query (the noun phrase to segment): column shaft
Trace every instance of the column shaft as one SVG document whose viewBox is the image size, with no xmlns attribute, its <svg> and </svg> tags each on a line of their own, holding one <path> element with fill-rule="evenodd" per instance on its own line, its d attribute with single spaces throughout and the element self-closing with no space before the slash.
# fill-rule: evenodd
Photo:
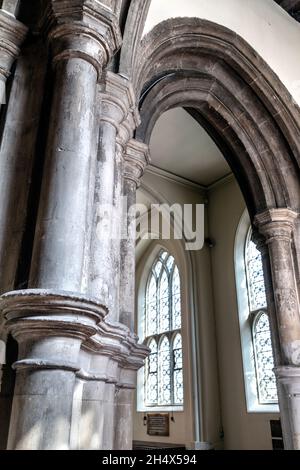
<svg viewBox="0 0 300 470">
<path fill-rule="evenodd" d="M 136 183 L 124 177 L 124 196 L 126 197 L 127 215 L 126 217 L 127 237 L 121 241 L 121 272 L 122 272 L 120 284 L 121 306 L 120 322 L 129 327 L 132 332 L 134 328 L 135 290 L 135 252 L 136 230 L 136 224 L 134 207 L 136 203 Z"/>
<path fill-rule="evenodd" d="M 300 443 L 300 389 L 299 385 L 300 367 L 300 309 L 297 284 L 292 245 L 293 235 L 297 214 L 287 209 L 273 209 L 257 216 L 255 222 L 260 232 L 265 238 L 269 254 L 269 261 L 265 252 L 263 259 L 265 268 L 272 274 L 272 289 L 267 285 L 267 299 L 275 361 L 275 371 L 277 379 L 278 396 L 280 409 L 285 449 L 300 449 Z"/>
<path fill-rule="evenodd" d="M 47 153 L 35 241 L 30 280 L 30 287 L 38 287 L 57 288 L 68 291 L 80 291 L 82 281 L 86 235 L 88 229 L 87 208 L 91 159 L 94 118 L 93 114 L 97 79 L 97 72 L 91 64 L 79 58 L 72 58 L 58 63 L 56 69 L 55 91 L 53 101 Z"/>
<path fill-rule="evenodd" d="M 124 157 L 124 190 L 123 194 L 127 201 L 126 213 L 122 215 L 125 219 L 125 225 L 127 229 L 127 236 L 122 239 L 121 258 L 120 300 L 120 321 L 133 331 L 134 327 L 135 286 L 135 263 L 136 215 L 134 206 L 136 202 L 136 192 L 141 177 L 147 164 L 150 162 L 148 146 L 142 143 L 131 139 L 127 146 Z"/>
<path fill-rule="evenodd" d="M 259 215 L 255 218 L 259 230 L 266 239 L 269 253 L 275 306 L 281 352 L 281 359 L 285 365 L 300 365 L 300 307 L 292 247 L 292 239 L 295 220 L 298 216 L 291 211 L 283 209 L 275 209 Z"/>
<path fill-rule="evenodd" d="M 111 72 L 106 72 L 99 95 L 99 140 L 96 175 L 96 183 L 94 201 L 94 217 L 91 247 L 90 279 L 89 292 L 107 304 L 110 312 L 109 317 L 111 321 L 119 321 L 120 259 L 122 204 L 122 156 L 116 139 L 121 125 L 126 118 L 134 103 L 133 89 L 127 79 Z M 129 132 L 134 132 L 132 128 Z"/>
<path fill-rule="evenodd" d="M 117 393 L 116 416 L 116 420 L 117 424 L 116 428 L 114 449 L 119 450 L 132 450 L 133 434 L 133 408 L 134 390 L 125 388 L 120 388 Z"/>
<path fill-rule="evenodd" d="M 266 296 L 267 302 L 267 308 L 270 324 L 272 345 L 275 368 L 282 363 L 280 342 L 275 303 L 272 281 L 272 273 L 268 248 L 263 237 L 256 233 L 255 236 L 257 247 L 260 251 L 262 256 L 262 262 L 264 274 Z M 277 386 L 278 400 L 281 412 L 281 425 L 283 434 L 285 450 L 293 448 L 291 437 L 292 433 L 290 425 L 287 396 L 281 383 L 277 380 Z"/>
<path fill-rule="evenodd" d="M 114 125 L 103 120 L 100 125 L 99 134 L 99 144 L 97 161 L 94 206 L 94 221 L 93 225 L 95 229 L 92 240 L 91 251 L 91 274 L 89 291 L 92 295 L 101 299 L 108 307 L 110 311 L 110 316 L 113 320 L 118 321 L 118 311 L 117 307 L 118 293 L 118 285 L 116 281 L 119 279 L 119 270 L 115 258 L 119 259 L 119 251 L 114 244 L 115 239 L 117 239 L 117 228 L 114 224 L 114 213 L 117 209 L 115 195 L 117 182 L 116 139 L 116 129 Z"/>
<path fill-rule="evenodd" d="M 126 210 L 123 215 L 127 232 L 126 237 L 122 239 L 121 250 L 121 267 L 120 290 L 120 322 L 126 326 L 132 333 L 134 329 L 135 293 L 135 251 L 136 229 L 136 214 L 135 210 L 136 198 L 136 191 L 145 168 L 150 159 L 149 154 L 148 146 L 132 139 L 128 144 L 124 156 L 124 176 L 123 194 L 126 199 Z M 115 412 L 116 426 L 115 440 L 114 443 L 115 449 L 131 449 L 133 437 L 133 395 L 135 387 L 136 371 L 124 367 L 121 368 L 120 381 L 116 398 Z"/>
<path fill-rule="evenodd" d="M 31 182 L 32 170 L 39 125 L 44 90 L 46 70 L 46 52 L 40 42 L 25 48 L 22 55 L 19 59 L 13 81 L 6 117 L 1 144 L 0 155 L 0 185 L 1 189 L 0 208 L 0 294 L 14 289 L 22 239 L 24 233 L 29 191 Z M 33 88 L 35 92 L 31 93 Z"/>
</svg>

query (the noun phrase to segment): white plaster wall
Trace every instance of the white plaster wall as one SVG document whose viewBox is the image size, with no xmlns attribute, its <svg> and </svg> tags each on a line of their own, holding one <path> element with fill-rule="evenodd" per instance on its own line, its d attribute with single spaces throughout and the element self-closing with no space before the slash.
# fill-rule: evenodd
<svg viewBox="0 0 300 470">
<path fill-rule="evenodd" d="M 300 25 L 272 0 L 152 0 L 144 31 L 144 35 L 162 21 L 172 17 L 197 17 L 209 20 L 233 30 L 246 40 L 263 58 L 278 76 L 293 96 L 296 102 L 300 105 L 300 64 L 299 55 L 300 33 Z"/>
<path fill-rule="evenodd" d="M 232 180 L 210 192 L 209 201 L 209 221 L 210 235 L 215 241 L 215 247 L 211 250 L 215 317 L 216 318 L 217 341 L 222 419 L 225 436 L 225 449 L 272 449 L 269 419 L 278 419 L 278 414 L 256 413 L 247 413 L 244 383 L 241 345 L 237 305 L 234 264 L 234 246 L 236 231 L 245 206 L 242 196 L 236 181 Z"/>
</svg>

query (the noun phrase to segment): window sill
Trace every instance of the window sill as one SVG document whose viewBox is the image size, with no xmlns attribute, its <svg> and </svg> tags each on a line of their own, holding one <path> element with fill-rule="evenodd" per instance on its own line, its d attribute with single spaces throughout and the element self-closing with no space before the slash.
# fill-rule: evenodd
<svg viewBox="0 0 300 470">
<path fill-rule="evenodd" d="M 258 405 L 252 405 L 251 407 L 247 408 L 247 412 L 248 414 L 253 413 L 263 413 L 267 414 L 267 413 L 271 414 L 278 413 L 280 412 L 279 407 L 279 406 L 275 404 L 273 405 L 260 405 L 256 404 Z"/>
<path fill-rule="evenodd" d="M 170 411 L 177 412 L 182 412 L 184 411 L 184 407 L 182 406 L 169 406 L 163 407 L 159 406 L 147 407 L 143 406 L 145 407 L 138 407 L 137 412 L 145 413 L 146 412 L 154 412 L 152 413 L 159 412 L 166 412 Z"/>
</svg>

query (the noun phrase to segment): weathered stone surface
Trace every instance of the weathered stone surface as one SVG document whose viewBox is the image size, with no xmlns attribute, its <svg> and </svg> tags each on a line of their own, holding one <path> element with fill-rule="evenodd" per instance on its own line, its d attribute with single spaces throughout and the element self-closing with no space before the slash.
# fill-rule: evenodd
<svg viewBox="0 0 300 470">
<path fill-rule="evenodd" d="M 91 249 L 89 290 L 93 295 L 102 299 L 109 307 L 111 320 L 119 321 L 119 289 L 120 267 L 120 251 L 122 208 L 122 156 L 120 150 L 117 146 L 117 140 L 118 130 L 123 122 L 127 120 L 129 114 L 135 106 L 134 94 L 130 83 L 126 78 L 108 71 L 102 79 L 98 95 L 99 109 L 97 118 L 99 133 L 99 140 L 96 170 L 96 175 L 93 212 L 93 228 Z"/>
<path fill-rule="evenodd" d="M 85 287 L 89 290 L 86 280 L 87 257 L 92 229 L 88 204 L 91 192 L 90 184 L 95 166 L 95 110 L 97 83 L 102 73 L 102 69 L 118 46 L 118 31 L 113 14 L 97 1 L 48 2 L 44 23 L 51 48 L 55 77 L 46 156 L 34 244 L 29 284 L 34 289 L 4 294 L 1 307 L 6 330 L 16 338 L 19 344 L 19 358 L 15 365 L 17 376 L 8 447 L 12 449 L 60 449 L 73 447 L 112 448 L 114 444 L 115 389 L 122 368 L 127 367 L 136 371 L 142 364 L 148 349 L 136 346 L 137 339 L 124 327 L 109 325 L 97 328 L 109 310 L 98 301 L 83 295 Z M 127 117 L 134 105 L 132 88 L 125 78 L 107 73 L 106 78 L 106 94 L 102 86 L 101 122 L 106 140 L 101 142 L 105 150 L 101 158 L 113 167 L 113 177 L 107 188 L 118 211 L 122 207 L 116 203 L 114 186 L 118 184 L 121 198 L 122 173 L 114 170 L 117 128 Z M 88 436 L 77 437 L 76 431 L 85 428 L 85 412 L 92 406 L 94 430 L 102 423 L 102 430 L 95 441 L 89 443 Z M 96 373 L 90 371 L 90 367 L 81 363 L 85 349 L 90 349 L 92 370 L 97 365 Z M 109 251 L 116 263 L 120 257 L 120 249 L 114 245 Z M 109 282 L 114 282 L 119 289 L 119 277 L 113 274 L 109 265 Z M 96 403 L 100 403 L 100 413 L 93 408 Z M 113 221 L 120 221 L 118 212 Z"/>
<path fill-rule="evenodd" d="M 300 1 L 298 0 L 274 0 L 284 9 L 294 18 L 298 21 L 300 21 Z"/>
<path fill-rule="evenodd" d="M 117 18 L 112 11 L 101 3 L 95 0 L 48 0 L 44 18 L 42 22 L 44 28 L 48 33 L 51 42 L 54 61 L 74 56 L 78 58 L 78 53 L 83 58 L 94 65 L 97 70 L 99 79 L 102 72 L 102 67 L 108 63 L 111 57 L 119 48 L 121 44 L 121 36 Z"/>
<path fill-rule="evenodd" d="M 68 449 L 69 445 L 73 394 L 75 379 L 75 373 L 79 370 L 78 357 L 82 342 L 96 333 L 98 323 L 102 321 L 108 311 L 103 306 L 94 300 L 73 294 L 43 290 L 27 290 L 11 292 L 2 296 L 1 309 L 6 320 L 6 327 L 19 343 L 19 354 L 18 361 L 14 364 L 17 374 L 8 444 L 9 449 Z"/>
<path fill-rule="evenodd" d="M 20 47 L 24 40 L 27 33 L 27 28 L 23 24 L 18 21 L 10 14 L 3 10 L 0 10 L 0 79 L 3 83 L 5 89 L 6 80 L 10 74 L 12 64 L 18 56 L 20 51 Z M 1 88 L 1 93 L 3 92 L 3 88 Z"/>
<path fill-rule="evenodd" d="M 285 407 L 281 409 L 281 413 L 286 414 L 285 418 L 288 417 L 290 424 L 289 434 L 286 449 L 300 449 L 300 367 L 291 367 L 283 366 L 275 368 L 275 372 L 277 379 L 278 385 L 282 390 L 287 403 Z"/>
<path fill-rule="evenodd" d="M 36 175 L 30 182 L 33 156 L 46 146 L 41 193 L 35 188 L 39 201 L 35 235 L 28 290 L 4 294 L 1 303 L 0 339 L 5 343 L 7 331 L 19 342 L 19 357 L 15 364 L 17 378 L 10 429 L 9 449 L 130 449 L 132 441 L 132 402 L 136 375 L 149 351 L 133 333 L 135 222 L 134 214 L 123 210 L 120 197 L 127 196 L 127 210 L 135 203 L 136 189 L 149 158 L 148 146 L 152 130 L 159 116 L 166 110 L 176 106 L 186 106 L 197 120 L 210 128 L 212 137 L 226 150 L 226 155 L 243 191 L 250 214 L 260 233 L 267 284 L 267 295 L 283 428 L 287 448 L 300 448 L 299 385 L 300 347 L 299 281 L 300 239 L 299 208 L 300 112 L 279 80 L 253 49 L 232 31 L 218 25 L 194 18 L 169 20 L 158 26 L 139 44 L 150 2 L 138 0 L 121 4 L 120 0 L 47 0 L 41 8 L 43 13 L 32 28 L 12 85 L 11 100 L 2 133 L 1 148 L 0 256 L 1 292 L 13 289 L 20 256 L 21 237 L 24 230 L 29 184 L 39 186 Z M 15 0 L 3 0 L 0 15 L 0 79 L 5 83 L 27 30 L 14 17 Z M 45 84 L 53 86 L 51 112 L 39 130 L 38 122 Z M 45 82 L 45 62 L 31 59 L 35 47 L 43 49 L 47 42 L 52 67 Z M 107 66 L 122 44 L 118 14 L 125 18 L 127 6 L 130 10 L 119 62 L 118 56 Z M 98 215 L 98 207 L 102 204 L 111 206 L 107 220 Z M 102 240 L 99 235 L 105 224 L 114 237 Z M 121 227 L 124 222 L 129 236 L 120 243 Z M 290 11 L 299 2 L 279 2 Z M 20 173 L 24 175 L 24 185 L 19 183 Z M 27 93 L 30 83 L 34 92 Z"/>
<path fill-rule="evenodd" d="M 292 239 L 295 221 L 299 215 L 287 209 L 274 209 L 256 216 L 255 222 L 260 232 L 265 238 L 269 249 L 273 286 L 274 298 L 282 356 L 283 364 L 295 366 L 300 366 L 300 308 L 295 270 L 292 251 Z"/>
<path fill-rule="evenodd" d="M 136 230 L 136 215 L 134 211 L 134 207 L 136 203 L 136 190 L 140 183 L 140 179 L 147 165 L 150 161 L 149 150 L 148 146 L 136 140 L 132 139 L 128 142 L 124 156 L 124 166 L 123 175 L 124 181 L 123 190 L 123 194 L 126 198 L 127 205 L 126 208 L 126 225 L 126 237 L 122 238 L 121 249 L 121 268 L 120 291 L 120 321 L 133 331 L 134 325 L 135 281 L 135 252 Z"/>
<path fill-rule="evenodd" d="M 0 6 L 2 10 L 6 11 L 6 12 L 11 14 L 16 17 L 16 13 L 18 8 L 19 0 L 1 0 L 0 2 Z"/>
</svg>

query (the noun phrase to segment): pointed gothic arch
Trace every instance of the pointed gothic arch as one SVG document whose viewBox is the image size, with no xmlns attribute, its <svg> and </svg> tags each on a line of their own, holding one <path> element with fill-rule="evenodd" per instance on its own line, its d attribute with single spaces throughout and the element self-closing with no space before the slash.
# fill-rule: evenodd
<svg viewBox="0 0 300 470">
<path fill-rule="evenodd" d="M 289 377 L 300 364 L 300 351 L 299 294 L 298 290 L 300 250 L 299 242 L 300 182 L 300 110 L 285 87 L 263 59 L 256 53 L 248 43 L 231 30 L 211 22 L 197 18 L 175 18 L 160 23 L 142 40 L 139 50 L 139 61 L 135 65 L 132 78 L 139 105 L 141 124 L 136 130 L 135 137 L 138 141 L 149 144 L 153 128 L 158 119 L 165 111 L 177 107 L 186 108 L 209 133 L 224 155 L 238 182 L 246 203 L 252 224 L 257 226 L 263 238 L 259 241 L 260 249 L 264 251 L 263 258 L 264 270 L 268 271 L 270 288 L 268 298 L 269 314 L 274 320 L 271 326 L 273 343 L 275 347 L 277 384 L 281 410 L 286 410 L 288 397 L 280 391 L 289 384 Z M 299 445 L 295 430 L 295 416 L 285 414 L 283 427 L 286 449 Z M 294 322 L 289 322 L 286 313 L 287 309 L 292 312 Z M 289 276 L 284 279 L 280 272 L 288 267 Z M 287 323 L 287 330 L 281 327 Z"/>
</svg>

